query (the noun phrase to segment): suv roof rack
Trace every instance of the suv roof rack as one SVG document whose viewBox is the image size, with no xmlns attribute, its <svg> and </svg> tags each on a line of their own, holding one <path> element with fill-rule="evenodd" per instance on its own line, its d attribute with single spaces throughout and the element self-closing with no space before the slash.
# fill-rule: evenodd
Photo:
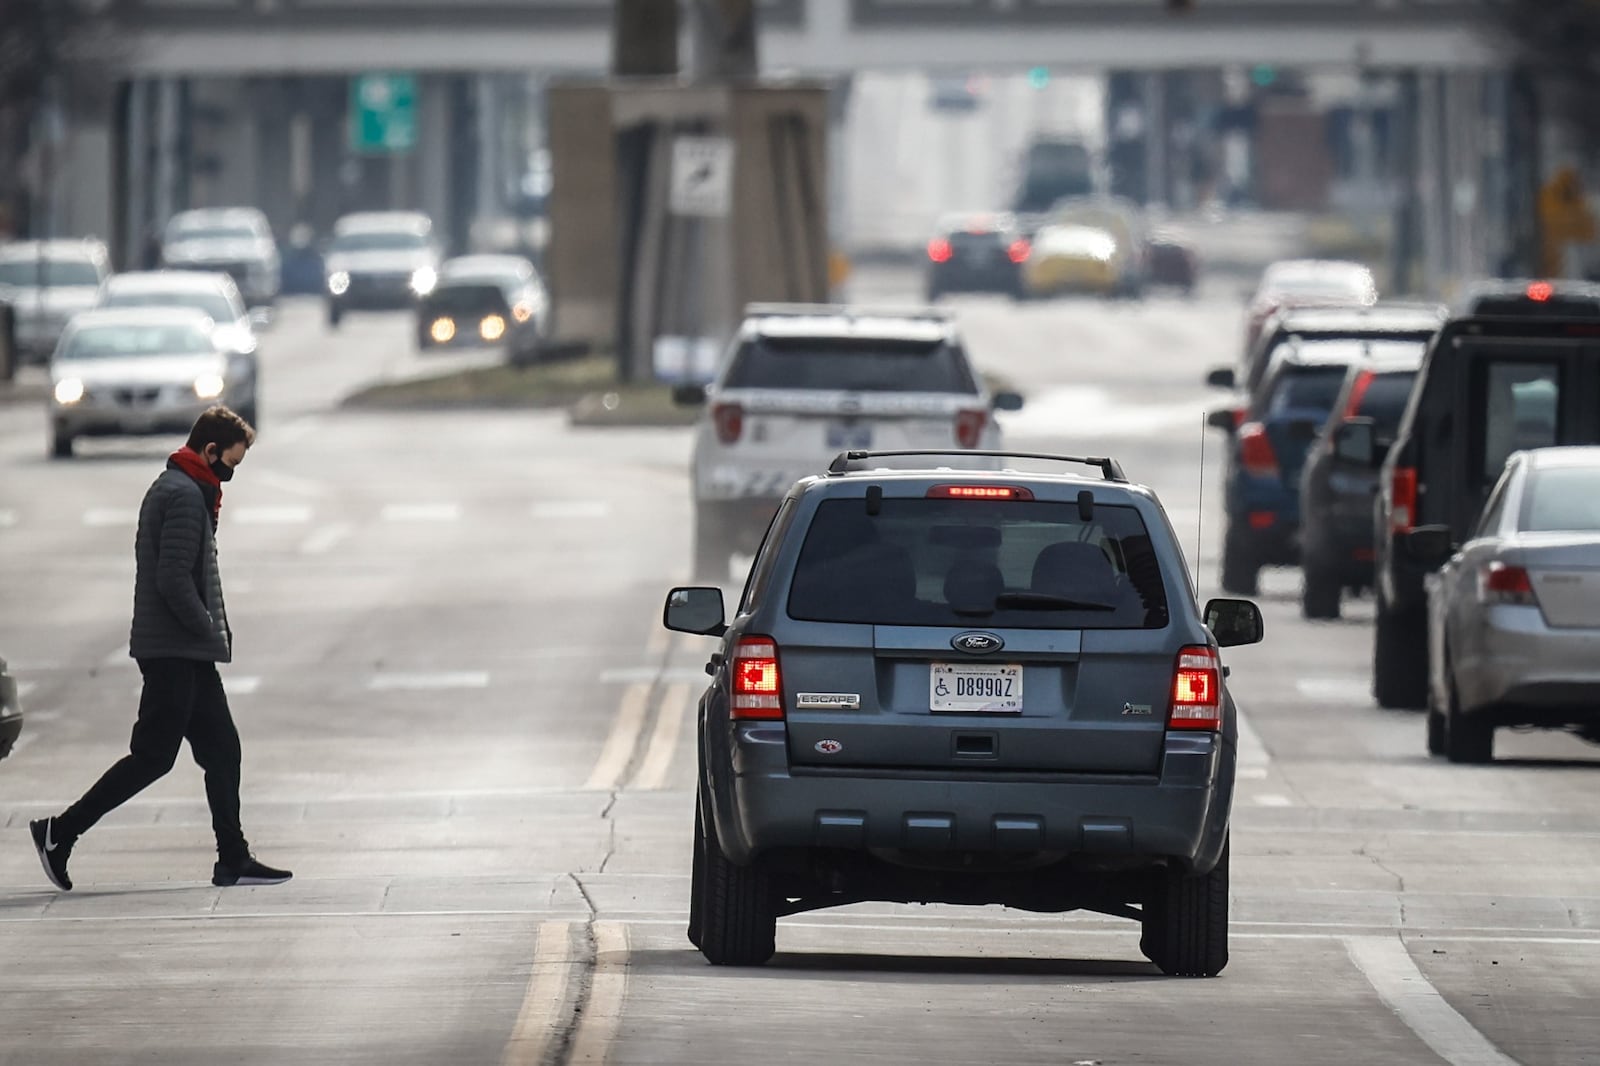
<svg viewBox="0 0 1600 1066">
<path fill-rule="evenodd" d="M 1110 457 L 1081 457 L 1056 454 L 991 450 L 922 449 L 878 451 L 850 450 L 839 453 L 829 465 L 828 472 L 830 476 L 868 469 L 860 464 L 870 459 L 927 456 L 1016 458 L 1076 464 L 1097 467 L 1105 481 L 1124 482 L 1128 480 L 1117 460 Z"/>
<path fill-rule="evenodd" d="M 851 318 L 872 317 L 887 317 L 916 320 L 946 322 L 953 318 L 953 312 L 947 309 L 915 305 L 902 305 L 898 306 L 845 304 L 757 302 L 746 304 L 744 311 L 745 317 L 800 317 L 831 316 Z"/>
</svg>

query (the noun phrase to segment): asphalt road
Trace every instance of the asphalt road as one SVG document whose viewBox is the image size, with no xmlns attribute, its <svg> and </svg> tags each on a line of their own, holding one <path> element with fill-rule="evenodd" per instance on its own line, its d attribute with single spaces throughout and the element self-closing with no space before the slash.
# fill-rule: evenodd
<svg viewBox="0 0 1600 1066">
<path fill-rule="evenodd" d="M 1134 924 L 1091 916 L 1039 916 L 988 909 L 859 906 L 781 921 L 776 960 L 755 972 L 709 968 L 685 940 L 693 752 L 690 725 L 708 643 L 659 629 L 660 597 L 689 565 L 686 431 L 569 429 L 560 414 L 341 412 L 337 397 L 361 382 L 416 369 L 401 318 L 357 317 L 329 336 L 314 306 L 291 304 L 264 343 L 263 435 L 227 491 L 220 540 L 238 661 L 224 669 L 245 746 L 244 824 L 260 857 L 296 870 L 292 883 L 272 888 L 211 888 L 212 845 L 199 772 L 189 761 L 81 840 L 71 864 L 77 892 L 49 890 L 28 841 L 26 821 L 61 809 L 125 750 L 138 676 L 126 653 L 135 508 L 174 441 L 85 444 L 71 463 L 46 460 L 44 418 L 36 407 L 0 407 L 0 652 L 18 669 L 29 718 L 21 749 L 0 766 L 0 1063 L 45 1066 L 92 1063 L 744 1063 L 752 1062 L 1265 1064 L 1600 1063 L 1600 750 L 1562 735 L 1501 735 L 1496 765 L 1460 768 L 1426 758 L 1420 716 L 1377 710 L 1367 693 L 1371 605 L 1357 604 L 1336 624 L 1301 621 L 1289 570 L 1265 578 L 1266 644 L 1227 656 L 1247 718 L 1233 840 L 1233 961 L 1218 980 L 1166 980 L 1140 958 Z M 1219 440 L 1201 440 L 1205 368 L 1232 359 L 1241 315 L 1231 287 L 1193 303 L 1158 294 L 1143 305 L 959 303 L 977 360 L 1027 391 L 1029 407 L 1006 420 L 1010 445 L 1111 453 L 1164 496 L 1179 530 L 1202 532 L 1201 591 L 1214 592 Z M 863 271 L 861 298 L 909 298 L 918 287 L 910 274 Z"/>
</svg>

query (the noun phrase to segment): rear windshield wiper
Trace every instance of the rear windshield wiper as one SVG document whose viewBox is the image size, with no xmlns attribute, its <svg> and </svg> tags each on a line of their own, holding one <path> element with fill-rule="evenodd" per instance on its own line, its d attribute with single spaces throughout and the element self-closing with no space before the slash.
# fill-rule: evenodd
<svg viewBox="0 0 1600 1066">
<path fill-rule="evenodd" d="M 1066 610 L 1113 611 L 1117 609 L 1115 605 L 1092 601 L 1083 601 L 1050 594 L 1029 592 L 1007 592 L 999 595 L 994 603 L 997 608 L 1025 610 Z"/>
</svg>

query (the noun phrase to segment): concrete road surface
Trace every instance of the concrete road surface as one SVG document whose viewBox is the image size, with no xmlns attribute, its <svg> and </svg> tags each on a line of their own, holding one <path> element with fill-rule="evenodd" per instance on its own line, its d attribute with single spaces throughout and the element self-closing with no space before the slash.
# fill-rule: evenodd
<svg viewBox="0 0 1600 1066">
<path fill-rule="evenodd" d="M 207 1063 L 1029 1063 L 1347 1066 L 1366 1063 L 1567 1066 L 1600 1062 L 1600 750 L 1559 734 L 1502 734 L 1493 766 L 1455 767 L 1425 756 L 1420 716 L 1377 710 L 1368 696 L 1370 606 L 1358 603 L 1334 624 L 1300 620 L 1291 570 L 1266 575 L 1267 643 L 1227 655 L 1247 721 L 1235 813 L 1232 963 L 1217 980 L 1163 979 L 1140 956 L 1132 922 L 978 909 L 861 905 L 781 921 L 776 960 L 761 970 L 711 969 L 685 940 L 693 775 L 691 724 L 709 642 L 659 629 L 661 594 L 688 571 L 687 433 L 681 430 L 573 430 L 555 413 L 374 413 L 337 410 L 338 395 L 410 358 L 402 319 L 360 315 L 329 336 L 314 305 L 291 302 L 266 342 L 262 437 L 227 490 L 219 542 L 238 659 L 224 670 L 244 742 L 244 825 L 258 854 L 297 873 L 272 888 L 211 888 L 212 843 L 199 772 L 189 761 L 82 839 L 72 858 L 73 894 L 50 890 L 28 842 L 27 820 L 60 810 L 123 752 L 139 686 L 127 649 L 134 510 L 174 440 L 86 443 L 75 461 L 47 461 L 43 413 L 32 407 L 0 408 L 0 651 L 19 671 L 29 718 L 21 749 L 0 766 L 0 1064 Z M 959 302 L 977 361 L 1028 391 L 1029 407 L 1006 421 L 1012 446 L 1112 453 L 1162 494 L 1198 565 L 1202 594 L 1215 592 L 1219 439 L 1201 439 L 1205 368 L 1234 358 L 1241 310 L 1232 291 L 1190 302 L 1159 295 L 1142 304 Z M 914 297 L 915 275 L 864 271 L 854 282 L 868 298 Z"/>
</svg>

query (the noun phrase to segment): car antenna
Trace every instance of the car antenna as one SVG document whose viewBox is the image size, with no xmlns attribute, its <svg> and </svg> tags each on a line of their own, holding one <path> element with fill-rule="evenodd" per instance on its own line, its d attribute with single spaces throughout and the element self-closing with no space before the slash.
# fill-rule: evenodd
<svg viewBox="0 0 1600 1066">
<path fill-rule="evenodd" d="M 1194 583 L 1196 600 L 1200 599 L 1200 578 L 1203 531 L 1203 506 L 1205 486 L 1205 447 L 1207 423 L 1203 413 L 1201 423 L 1199 465 L 1199 489 L 1197 511 L 1196 547 L 1194 559 Z"/>
</svg>

